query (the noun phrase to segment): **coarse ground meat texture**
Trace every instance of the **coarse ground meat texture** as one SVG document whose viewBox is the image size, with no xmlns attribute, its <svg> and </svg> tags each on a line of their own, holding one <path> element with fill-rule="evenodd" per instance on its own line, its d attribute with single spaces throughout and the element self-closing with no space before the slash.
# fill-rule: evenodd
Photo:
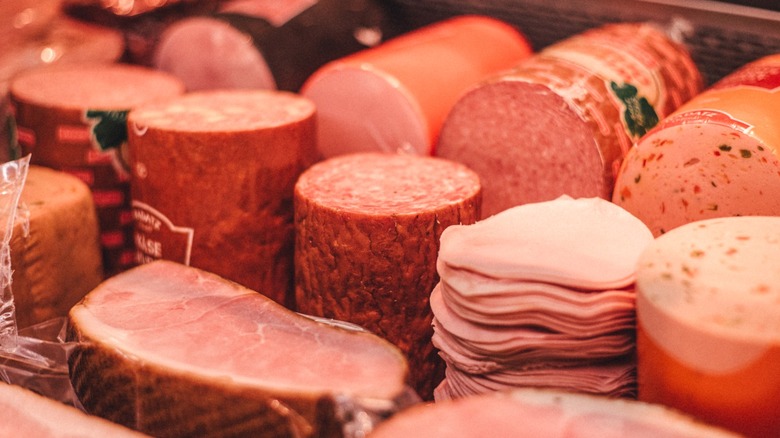
<svg viewBox="0 0 780 438">
<path fill-rule="evenodd" d="M 297 310 L 303 313 L 353 322 L 391 341 L 405 353 L 410 363 L 411 385 L 423 399 L 431 399 L 433 389 L 443 376 L 443 363 L 431 343 L 432 317 L 429 302 L 430 294 L 439 279 L 436 270 L 440 234 L 449 225 L 474 223 L 481 213 L 481 185 L 475 172 L 460 164 L 441 158 L 394 154 L 361 153 L 340 156 L 318 163 L 304 172 L 296 184 L 294 198 L 296 237 L 295 260 L 296 282 L 295 291 Z"/>
</svg>

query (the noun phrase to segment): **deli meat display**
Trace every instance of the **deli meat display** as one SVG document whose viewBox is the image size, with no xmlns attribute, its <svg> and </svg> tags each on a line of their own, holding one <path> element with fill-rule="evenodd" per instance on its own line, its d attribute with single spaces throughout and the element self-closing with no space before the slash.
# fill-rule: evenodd
<svg viewBox="0 0 780 438">
<path fill-rule="evenodd" d="M 355 438 L 396 437 L 537 437 L 780 438 L 780 5 L 768 0 L 514 0 L 5 0 L 0 12 L 0 436 L 90 436 Z"/>
</svg>

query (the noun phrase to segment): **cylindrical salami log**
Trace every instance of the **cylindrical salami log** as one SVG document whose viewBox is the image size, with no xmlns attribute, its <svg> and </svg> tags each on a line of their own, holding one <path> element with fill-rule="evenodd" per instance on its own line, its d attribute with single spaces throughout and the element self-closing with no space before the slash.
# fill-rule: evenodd
<svg viewBox="0 0 780 438">
<path fill-rule="evenodd" d="M 89 188 L 84 182 L 69 174 L 40 166 L 30 166 L 20 200 L 27 214 L 19 214 L 10 241 L 12 277 L 12 286 L 18 327 L 23 328 L 58 317 L 65 317 L 69 309 L 104 279 L 99 239 L 99 229 L 95 207 Z"/>
<path fill-rule="evenodd" d="M 139 104 L 180 94 L 185 90 L 182 82 L 169 74 L 145 68 L 118 64 L 80 64 L 48 67 L 24 72 L 11 82 L 10 97 L 15 109 L 18 141 L 24 154 L 31 153 L 31 163 L 66 171 L 80 178 L 91 188 L 99 219 L 104 268 L 107 276 L 133 266 L 132 217 L 130 213 L 129 174 L 125 166 L 124 150 L 127 137 L 125 119 L 128 111 Z"/>
<path fill-rule="evenodd" d="M 309 100 L 288 92 L 264 90 L 216 90 L 190 93 L 167 101 L 136 108 L 128 116 L 130 164 L 133 172 L 132 191 L 137 256 L 140 263 L 158 259 L 170 260 L 207 270 L 259 292 L 282 304 L 287 304 L 292 295 L 293 273 L 293 186 L 300 173 L 312 164 L 315 151 L 315 107 Z"/>
<path fill-rule="evenodd" d="M 433 320 L 428 297 L 439 279 L 435 267 L 441 232 L 450 225 L 474 223 L 479 216 L 481 189 L 477 174 L 460 164 L 438 158 L 396 154 L 360 153 L 331 158 L 315 165 L 302 174 L 295 187 L 296 252 L 295 256 L 297 309 L 304 313 L 349 321 L 390 340 L 409 357 L 412 385 L 423 398 L 430 399 L 434 388 L 443 375 L 443 366 L 431 343 Z"/>
<path fill-rule="evenodd" d="M 473 87 L 454 106 L 443 126 L 436 152 L 438 156 L 459 161 L 474 169 L 481 176 L 484 189 L 484 217 L 517 205 L 554 199 L 560 196 L 611 198 L 615 174 L 624 155 L 631 145 L 656 123 L 698 92 L 702 86 L 701 76 L 686 50 L 650 24 L 620 23 L 593 29 L 550 46 L 515 68 Z"/>
<path fill-rule="evenodd" d="M 312 99 L 318 106 L 318 145 L 322 156 L 329 157 L 345 153 L 366 151 L 401 152 L 430 155 L 446 114 L 466 88 L 500 70 L 509 68 L 532 53 L 530 44 L 518 30 L 500 20 L 479 16 L 461 16 L 427 26 L 323 66 L 308 79 L 301 89 L 303 95 Z"/>
<path fill-rule="evenodd" d="M 664 404 L 686 412 L 710 423 L 720 425 L 752 437 L 777 437 L 780 430 L 780 269 L 780 216 L 745 216 L 706 219 L 682 225 L 655 239 L 640 258 L 637 271 L 638 371 L 639 399 Z"/>
<path fill-rule="evenodd" d="M 255 88 L 297 91 L 309 75 L 328 62 L 374 45 L 396 33 L 388 6 L 380 0 L 289 0 L 282 2 L 223 2 L 216 12 L 208 16 L 197 16 L 177 21 L 166 27 L 155 44 L 152 62 L 157 68 L 171 72 L 182 78 L 190 90 L 225 88 Z"/>
<path fill-rule="evenodd" d="M 649 133 L 628 153 L 616 180 L 613 201 L 644 221 L 657 236 L 681 225 L 706 218 L 747 215 L 780 215 L 780 121 L 776 118 L 780 110 L 780 54 L 757 60 L 742 67 L 681 107 Z"/>
</svg>

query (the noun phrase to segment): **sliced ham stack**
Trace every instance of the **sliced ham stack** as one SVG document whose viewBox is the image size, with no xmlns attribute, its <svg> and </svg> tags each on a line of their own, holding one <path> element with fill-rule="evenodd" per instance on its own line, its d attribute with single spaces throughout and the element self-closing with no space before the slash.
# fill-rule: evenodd
<svg viewBox="0 0 780 438">
<path fill-rule="evenodd" d="M 443 232 L 437 267 L 441 279 L 431 294 L 434 331 L 433 342 L 447 364 L 446 378 L 436 390 L 436 399 L 440 400 L 517 387 L 544 387 L 611 396 L 632 396 L 635 392 L 635 317 L 634 296 L 635 264 L 641 252 L 653 239 L 651 232 L 642 222 L 619 207 L 600 198 L 575 199 L 563 197 L 554 200 L 515 207 L 472 225 L 452 226 Z"/>
</svg>

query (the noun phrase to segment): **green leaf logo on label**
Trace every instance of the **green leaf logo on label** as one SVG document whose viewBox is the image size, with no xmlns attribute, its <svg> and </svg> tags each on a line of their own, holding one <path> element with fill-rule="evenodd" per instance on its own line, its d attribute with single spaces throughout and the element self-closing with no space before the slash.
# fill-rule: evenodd
<svg viewBox="0 0 780 438">
<path fill-rule="evenodd" d="M 129 110 L 117 111 L 87 110 L 86 117 L 90 122 L 92 135 L 98 145 L 102 151 L 114 148 L 119 148 L 127 139 L 127 132 L 126 121 Z"/>
<path fill-rule="evenodd" d="M 639 138 L 645 134 L 659 122 L 659 118 L 653 107 L 646 98 L 638 95 L 638 89 L 634 86 L 628 83 L 620 85 L 613 81 L 609 84 L 615 95 L 623 104 L 625 109 L 623 113 L 624 122 L 631 136 L 635 138 Z"/>
<path fill-rule="evenodd" d="M 111 157 L 112 164 L 120 180 L 124 180 L 129 179 L 129 169 L 126 158 L 127 150 L 127 116 L 130 110 L 87 110 L 84 116 L 84 120 L 90 127 L 90 133 L 93 145 L 98 151 Z"/>
</svg>

